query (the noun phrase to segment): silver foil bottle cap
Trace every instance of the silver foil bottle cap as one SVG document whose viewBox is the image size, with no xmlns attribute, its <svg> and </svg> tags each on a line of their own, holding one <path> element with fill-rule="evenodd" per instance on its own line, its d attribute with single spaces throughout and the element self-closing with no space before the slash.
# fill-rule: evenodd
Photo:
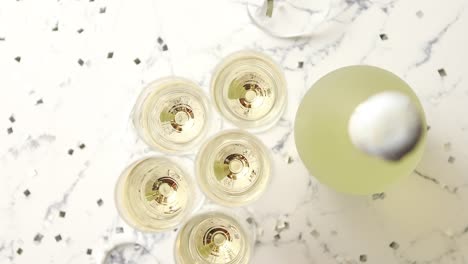
<svg viewBox="0 0 468 264">
<path fill-rule="evenodd" d="M 206 97 L 201 89 L 194 83 L 186 79 L 175 77 L 168 77 L 153 82 L 146 87 L 140 96 L 135 106 L 133 120 L 136 128 L 141 138 L 149 145 L 163 151 L 173 153 L 178 153 L 190 150 L 202 140 L 208 129 L 209 121 L 209 107 Z"/>
</svg>

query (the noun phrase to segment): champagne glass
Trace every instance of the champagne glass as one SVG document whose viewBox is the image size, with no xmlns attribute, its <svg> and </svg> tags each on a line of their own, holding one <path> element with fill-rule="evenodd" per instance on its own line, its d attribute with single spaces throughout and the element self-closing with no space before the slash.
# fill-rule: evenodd
<svg viewBox="0 0 468 264">
<path fill-rule="evenodd" d="M 216 202 L 225 206 L 240 206 L 245 205 L 259 198 L 266 189 L 269 182 L 271 171 L 271 165 L 269 153 L 262 142 L 252 135 L 241 130 L 232 130 L 219 133 L 205 143 L 198 154 L 196 162 L 196 176 L 201 189 L 209 198 Z"/>
<path fill-rule="evenodd" d="M 191 264 L 195 263 L 202 264 L 249 264 L 253 250 L 254 231 L 247 226 L 239 217 L 239 215 L 231 212 L 227 213 L 222 210 L 209 210 L 195 216 L 185 223 L 179 232 L 175 245 L 175 256 L 177 264 Z"/>
<path fill-rule="evenodd" d="M 117 208 L 122 218 L 131 226 L 139 230 L 149 232 L 155 232 L 167 230 L 176 227 L 191 213 L 201 200 L 196 191 L 194 184 L 187 173 L 181 167 L 171 160 L 165 158 L 153 156 L 141 159 L 133 163 L 124 170 L 117 183 L 115 194 Z"/>
<path fill-rule="evenodd" d="M 331 9 L 332 0 L 249 0 L 247 4 L 247 9 L 250 17 L 257 26 L 268 33 L 276 37 L 285 38 L 298 37 L 311 35 L 315 31 L 319 25 L 325 21 L 329 14 Z"/>
<path fill-rule="evenodd" d="M 282 68 L 265 54 L 251 50 L 243 50 L 231 54 L 224 58 L 216 68 L 213 75 L 211 83 L 211 90 L 215 105 L 220 113 L 231 122 L 239 127 L 253 131 L 265 130 L 275 124 L 280 118 L 285 108 L 287 99 L 286 82 Z"/>
<path fill-rule="evenodd" d="M 174 154 L 178 154 L 186 152 L 194 148 L 203 138 L 209 129 L 210 119 L 210 112 L 207 98 L 199 86 L 193 82 L 179 77 L 166 77 L 153 82 L 144 88 L 135 105 L 133 116 L 133 122 L 140 137 L 150 146 L 162 151 Z"/>
</svg>

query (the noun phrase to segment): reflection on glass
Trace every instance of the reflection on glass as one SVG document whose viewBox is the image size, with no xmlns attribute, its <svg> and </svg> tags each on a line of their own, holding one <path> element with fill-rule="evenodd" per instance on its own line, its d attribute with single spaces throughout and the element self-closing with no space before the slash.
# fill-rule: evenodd
<svg viewBox="0 0 468 264">
<path fill-rule="evenodd" d="M 178 166 L 173 162 L 165 158 L 153 157 L 149 157 L 138 161 L 129 166 L 122 174 L 117 184 L 116 191 L 116 204 L 121 216 L 127 223 L 140 230 L 145 231 L 159 231 L 166 230 L 178 225 L 192 210 L 197 199 L 193 184 L 187 174 Z"/>
<path fill-rule="evenodd" d="M 275 124 L 279 119 L 285 107 L 286 101 L 286 83 L 284 75 L 280 67 L 269 57 L 261 53 L 253 51 L 241 51 L 232 54 L 223 59 L 216 69 L 212 79 L 211 88 L 214 100 L 217 107 L 223 116 L 236 125 L 242 128 L 253 129 L 265 129 Z"/>
<path fill-rule="evenodd" d="M 168 77 L 156 81 L 148 85 L 141 94 L 135 106 L 133 121 L 138 132 L 141 138 L 149 145 L 160 150 L 173 153 L 179 153 L 191 149 L 202 140 L 208 129 L 209 117 L 208 103 L 206 97 L 199 87 L 195 83 L 181 78 L 173 77 Z"/>
<path fill-rule="evenodd" d="M 252 253 L 252 236 L 248 233 L 248 229 L 243 225 L 233 216 L 217 211 L 213 211 L 197 215 L 188 221 L 181 229 L 177 238 L 175 249 L 176 264 L 210 263 L 223 264 L 248 264 Z"/>
<path fill-rule="evenodd" d="M 199 185 L 205 194 L 211 199 L 221 204 L 228 206 L 239 206 L 247 204 L 257 199 L 266 190 L 269 180 L 271 174 L 269 153 L 263 143 L 251 134 L 238 130 L 233 130 L 220 133 L 205 143 L 202 147 L 197 157 L 196 166 L 196 172 Z"/>
</svg>

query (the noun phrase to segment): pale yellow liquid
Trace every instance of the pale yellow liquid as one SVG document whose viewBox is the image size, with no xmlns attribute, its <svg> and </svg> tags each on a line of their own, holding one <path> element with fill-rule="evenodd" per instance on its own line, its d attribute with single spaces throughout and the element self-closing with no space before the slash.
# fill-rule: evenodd
<svg viewBox="0 0 468 264">
<path fill-rule="evenodd" d="M 220 212 L 210 212 L 195 216 L 186 223 L 181 229 L 178 235 L 175 245 L 175 256 L 177 264 L 207 264 L 211 263 L 216 264 L 248 264 L 250 259 L 252 249 L 250 238 L 241 224 L 233 217 Z"/>
<path fill-rule="evenodd" d="M 116 201 L 117 207 L 122 218 L 130 225 L 142 231 L 146 231 L 150 232 L 167 230 L 176 226 L 181 223 L 191 210 L 195 198 L 192 184 L 188 178 L 185 172 L 174 163 L 168 159 L 156 157 L 150 157 L 138 161 L 129 166 L 122 174 L 116 186 Z"/>
<path fill-rule="evenodd" d="M 198 182 L 201 189 L 209 198 L 216 202 L 225 206 L 242 206 L 252 202 L 260 197 L 266 189 L 269 182 L 271 172 L 270 158 L 267 150 L 263 143 L 254 136 L 241 130 L 233 130 L 223 132 L 218 134 L 201 147 L 197 159 L 196 166 L 196 170 Z"/>
<path fill-rule="evenodd" d="M 258 128 L 265 129 L 272 125 L 280 118 L 286 103 L 286 81 L 283 73 L 281 69 L 272 59 L 265 55 L 255 51 L 246 50 L 233 53 L 222 60 L 215 70 L 212 80 L 211 87 L 215 105 L 224 117 L 239 127 L 247 129 Z"/>
<path fill-rule="evenodd" d="M 185 79 L 177 77 L 166 77 L 155 81 L 149 84 L 141 93 L 135 105 L 133 116 L 133 121 L 139 135 L 149 146 L 153 147 L 166 152 L 178 154 L 194 148 L 203 138 L 209 127 L 209 109 L 206 97 L 197 84 Z"/>
<path fill-rule="evenodd" d="M 321 182 L 338 191 L 355 194 L 370 194 L 380 192 L 400 178 L 411 174 L 422 157 L 426 135 L 426 129 L 423 129 L 422 136 L 415 148 L 401 160 L 396 162 L 385 160 L 367 155 L 353 145 L 348 134 L 348 122 L 355 108 L 361 103 L 376 93 L 392 90 L 398 91 L 408 95 L 419 109 L 423 123 L 423 127 L 426 127 L 423 109 L 417 97 L 409 86 L 394 74 L 378 68 L 369 66 L 352 66 L 337 70 L 320 79 L 309 91 L 304 98 L 297 113 L 295 124 L 295 136 L 296 144 L 300 157 L 311 174 Z"/>
</svg>

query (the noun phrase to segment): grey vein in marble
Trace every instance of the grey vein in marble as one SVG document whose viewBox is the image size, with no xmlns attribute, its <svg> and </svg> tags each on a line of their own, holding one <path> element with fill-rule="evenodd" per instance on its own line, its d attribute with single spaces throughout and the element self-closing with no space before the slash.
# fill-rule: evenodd
<svg viewBox="0 0 468 264">
<path fill-rule="evenodd" d="M 421 178 L 432 183 L 437 185 L 442 189 L 447 192 L 451 194 L 457 194 L 457 193 L 459 189 L 458 187 L 453 187 L 443 184 L 437 179 L 426 175 L 417 170 L 415 170 L 414 173 Z"/>
<path fill-rule="evenodd" d="M 48 206 L 46 212 L 44 216 L 44 221 L 50 222 L 53 218 L 52 215 L 59 211 L 60 211 L 65 208 L 68 202 L 69 197 L 73 194 L 73 192 L 80 181 L 85 177 L 86 173 L 86 172 L 90 166 L 90 162 L 88 161 L 84 163 L 83 167 L 79 172 L 76 179 L 72 182 L 70 186 L 63 192 L 62 198 L 58 201 L 55 202 Z"/>
<path fill-rule="evenodd" d="M 453 25 L 458 21 L 459 21 L 461 15 L 464 10 L 465 9 L 461 9 L 454 19 L 447 24 L 440 32 L 438 32 L 436 36 L 431 39 L 426 43 L 424 49 L 423 47 L 424 56 L 421 60 L 417 61 L 412 67 L 417 68 L 427 63 L 431 59 L 433 51 L 434 46 L 439 43 Z"/>
</svg>

